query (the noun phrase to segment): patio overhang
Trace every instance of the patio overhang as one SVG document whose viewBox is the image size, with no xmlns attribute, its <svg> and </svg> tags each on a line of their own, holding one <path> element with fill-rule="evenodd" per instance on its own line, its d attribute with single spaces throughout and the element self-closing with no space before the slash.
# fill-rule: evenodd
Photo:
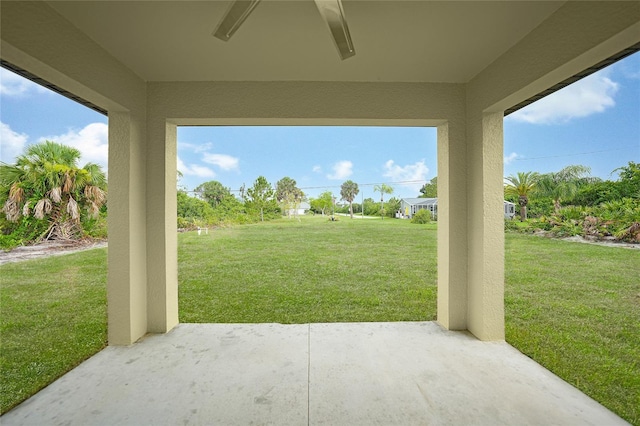
<svg viewBox="0 0 640 426">
<path fill-rule="evenodd" d="M 227 7 L 226 2 L 206 1 L 117 2 L 69 1 L 1 1 L 1 59 L 109 113 L 109 253 L 108 290 L 109 344 L 128 345 L 147 333 L 165 333 L 178 324 L 176 202 L 176 127 L 180 125 L 327 125 L 436 126 L 438 130 L 438 322 L 449 330 L 468 330 L 481 340 L 504 340 L 503 284 L 504 280 L 502 119 L 505 111 L 640 43 L 640 3 L 628 1 L 517 1 L 511 2 L 343 1 L 357 55 L 344 62 L 338 58 L 313 1 L 264 1 L 228 43 L 210 36 Z"/>
</svg>

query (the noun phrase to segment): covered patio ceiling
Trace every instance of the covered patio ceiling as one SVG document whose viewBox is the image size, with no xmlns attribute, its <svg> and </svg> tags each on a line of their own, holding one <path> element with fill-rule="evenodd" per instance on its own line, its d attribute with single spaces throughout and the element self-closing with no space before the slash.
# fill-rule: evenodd
<svg viewBox="0 0 640 426">
<path fill-rule="evenodd" d="M 344 61 L 340 60 L 328 30 L 313 0 L 276 1 L 263 0 L 229 41 L 225 43 L 211 35 L 231 2 L 222 1 L 49 1 L 50 6 L 145 81 L 313 81 L 466 83 L 520 41 L 563 5 L 565 1 L 359 1 L 343 0 L 345 14 L 356 52 L 355 56 Z"/>
</svg>

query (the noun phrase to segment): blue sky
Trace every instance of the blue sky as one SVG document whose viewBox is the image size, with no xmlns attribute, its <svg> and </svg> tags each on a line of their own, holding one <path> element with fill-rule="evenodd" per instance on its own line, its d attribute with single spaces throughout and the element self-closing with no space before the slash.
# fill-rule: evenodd
<svg viewBox="0 0 640 426">
<path fill-rule="evenodd" d="M 418 197 L 421 184 L 437 175 L 436 130 L 431 128 L 345 127 L 180 127 L 178 131 L 178 168 L 183 174 L 180 185 L 190 190 L 207 180 L 216 180 L 235 191 L 245 184 L 248 188 L 259 175 L 265 176 L 273 185 L 284 176 L 292 177 L 309 197 L 313 197 L 326 190 L 339 194 L 339 186 L 348 179 L 358 182 L 364 197 L 378 198 L 373 192 L 373 184 L 386 183 L 394 186 L 394 195 L 400 197 Z M 505 176 L 522 171 L 552 172 L 574 163 L 591 167 L 592 175 L 605 179 L 617 179 L 611 172 L 631 161 L 640 162 L 640 52 L 625 59 L 507 117 L 504 126 Z M 82 152 L 81 164 L 91 161 L 107 167 L 107 118 L 93 111 L 0 68 L 0 161 L 10 163 L 28 145 L 47 139 L 74 146 Z"/>
</svg>

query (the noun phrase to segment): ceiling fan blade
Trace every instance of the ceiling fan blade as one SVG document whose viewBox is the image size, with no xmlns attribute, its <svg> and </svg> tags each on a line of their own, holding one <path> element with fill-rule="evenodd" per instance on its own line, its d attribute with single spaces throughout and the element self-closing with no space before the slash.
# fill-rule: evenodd
<svg viewBox="0 0 640 426">
<path fill-rule="evenodd" d="M 228 41 L 255 8 L 261 0 L 235 0 L 228 9 L 225 15 L 212 35 L 224 41 Z"/>
<path fill-rule="evenodd" d="M 335 44 L 342 60 L 346 59 L 355 55 L 355 51 L 348 27 L 345 16 L 341 0 L 315 0 L 318 9 L 323 18 L 328 25 Z"/>
</svg>

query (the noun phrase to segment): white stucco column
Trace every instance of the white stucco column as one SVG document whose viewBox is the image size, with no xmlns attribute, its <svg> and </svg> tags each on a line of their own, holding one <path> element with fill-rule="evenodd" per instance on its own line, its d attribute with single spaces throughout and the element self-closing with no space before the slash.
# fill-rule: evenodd
<svg viewBox="0 0 640 426">
<path fill-rule="evenodd" d="M 135 120 L 128 112 L 109 112 L 109 158 L 108 177 L 109 181 L 108 204 L 108 229 L 109 235 L 107 291 L 108 303 L 108 340 L 110 345 L 129 345 L 145 334 L 147 330 L 146 260 L 145 203 L 145 183 L 143 178 L 145 169 L 144 152 L 145 147 L 142 120 Z"/>
<path fill-rule="evenodd" d="M 178 324 L 177 229 L 177 199 L 176 195 L 177 175 L 177 126 L 157 116 L 148 118 L 148 141 L 146 155 L 147 213 L 146 217 L 147 247 L 147 308 L 148 332 L 163 333 L 168 331 Z"/>
<path fill-rule="evenodd" d="M 468 169 L 467 173 L 468 227 L 468 245 L 467 296 L 468 308 L 467 329 L 481 340 L 504 340 L 504 223 L 503 204 L 504 200 L 503 177 L 503 112 L 492 112 L 468 116 L 467 122 L 467 147 Z"/>
<path fill-rule="evenodd" d="M 467 186 L 466 172 L 467 166 L 465 125 L 450 121 L 437 127 L 438 183 L 438 227 L 437 234 L 438 240 L 437 255 L 438 269 L 437 322 L 447 329 L 456 330 L 463 330 L 467 328 L 467 202 L 466 198 Z"/>
</svg>

